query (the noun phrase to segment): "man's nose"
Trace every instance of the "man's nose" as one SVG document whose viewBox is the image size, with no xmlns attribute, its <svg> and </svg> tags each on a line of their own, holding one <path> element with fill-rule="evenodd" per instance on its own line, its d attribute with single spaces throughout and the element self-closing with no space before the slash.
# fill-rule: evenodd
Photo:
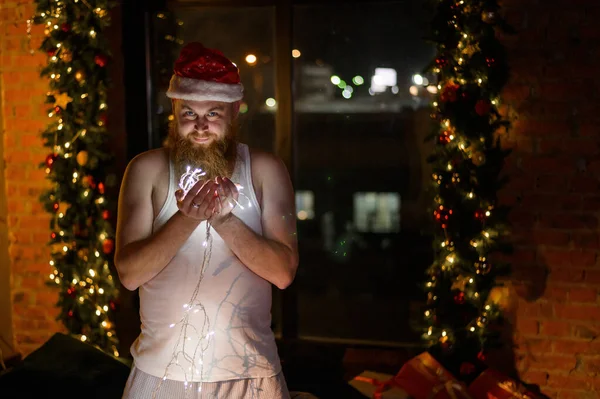
<svg viewBox="0 0 600 399">
<path fill-rule="evenodd" d="M 208 130 L 208 121 L 206 117 L 199 117 L 196 122 L 195 126 L 195 130 L 199 131 L 203 131 Z"/>
</svg>

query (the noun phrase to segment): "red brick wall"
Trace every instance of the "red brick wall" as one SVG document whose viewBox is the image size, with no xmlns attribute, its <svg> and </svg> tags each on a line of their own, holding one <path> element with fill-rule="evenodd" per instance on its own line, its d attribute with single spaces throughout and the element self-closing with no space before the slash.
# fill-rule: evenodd
<svg viewBox="0 0 600 399">
<path fill-rule="evenodd" d="M 506 0 L 503 5 L 510 23 L 519 31 L 518 36 L 502 38 L 508 49 L 512 78 L 503 95 L 515 119 L 514 128 L 507 138 L 507 142 L 514 150 L 505 169 L 513 181 L 503 192 L 501 197 L 515 206 L 512 216 L 516 248 L 513 260 L 515 307 L 512 317 L 516 367 L 524 380 L 540 384 L 548 396 L 562 399 L 597 398 L 600 390 L 600 305 L 598 297 L 600 286 L 599 234 L 600 198 L 600 100 L 597 85 L 600 68 L 600 3 L 596 0 L 565 0 L 553 2 Z"/>
<path fill-rule="evenodd" d="M 54 305 L 57 299 L 57 291 L 45 286 L 49 273 L 49 252 L 45 245 L 49 237 L 49 218 L 37 198 L 47 185 L 44 172 L 37 167 L 49 151 L 43 147 L 40 133 L 48 121 L 43 103 L 48 87 L 47 82 L 39 77 L 40 66 L 46 62 L 45 56 L 37 51 L 33 55 L 29 53 L 29 45 L 26 32 L 26 21 L 33 13 L 33 2 L 16 2 L 2 1 L 0 9 L 0 77 L 3 153 L 5 185 L 2 189 L 7 197 L 9 252 L 14 337 L 18 349 L 24 353 L 29 353 L 43 343 L 55 332 L 61 330 L 60 324 L 55 321 L 57 310 Z M 36 26 L 33 30 L 31 48 L 36 49 L 40 46 L 43 31 Z"/>
</svg>

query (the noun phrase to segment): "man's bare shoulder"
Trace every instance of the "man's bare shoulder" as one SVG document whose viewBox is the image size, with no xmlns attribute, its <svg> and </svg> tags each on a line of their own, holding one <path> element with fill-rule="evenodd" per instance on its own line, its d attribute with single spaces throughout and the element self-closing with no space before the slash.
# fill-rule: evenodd
<svg viewBox="0 0 600 399">
<path fill-rule="evenodd" d="M 168 172 L 169 153 L 166 148 L 158 148 L 160 149 L 155 149 L 144 152 L 137 155 L 130 161 L 127 167 L 127 172 L 131 174 L 140 175 L 144 175 L 147 177 L 155 177 L 163 173 Z"/>
<path fill-rule="evenodd" d="M 271 173 L 283 170 L 287 171 L 286 167 L 282 160 L 277 156 L 271 153 L 258 149 L 254 148 L 250 148 L 250 153 L 253 171 L 255 171 L 261 174 L 264 173 Z"/>
<path fill-rule="evenodd" d="M 163 167 L 168 165 L 169 154 L 167 148 L 159 148 L 147 151 L 146 151 L 137 155 L 130 161 L 129 166 L 139 168 L 148 168 L 149 171 L 159 169 Z"/>
</svg>

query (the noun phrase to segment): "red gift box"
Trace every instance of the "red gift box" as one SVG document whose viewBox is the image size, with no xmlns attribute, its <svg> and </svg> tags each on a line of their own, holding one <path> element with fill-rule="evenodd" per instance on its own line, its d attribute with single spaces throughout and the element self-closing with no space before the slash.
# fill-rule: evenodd
<svg viewBox="0 0 600 399">
<path fill-rule="evenodd" d="M 538 395 L 530 392 L 522 385 L 518 383 L 509 377 L 493 369 L 487 369 L 472 382 L 467 389 L 474 399 L 537 399 Z"/>
<path fill-rule="evenodd" d="M 369 371 L 365 371 L 354 378 L 349 384 L 370 399 L 411 399 L 407 393 L 398 387 L 394 379 L 394 376 L 386 374 Z"/>
<path fill-rule="evenodd" d="M 471 399 L 467 391 L 466 386 L 455 379 L 453 375 L 449 372 L 427 352 L 424 352 L 410 360 L 405 364 L 394 378 L 395 384 L 405 390 L 413 399 Z"/>
</svg>

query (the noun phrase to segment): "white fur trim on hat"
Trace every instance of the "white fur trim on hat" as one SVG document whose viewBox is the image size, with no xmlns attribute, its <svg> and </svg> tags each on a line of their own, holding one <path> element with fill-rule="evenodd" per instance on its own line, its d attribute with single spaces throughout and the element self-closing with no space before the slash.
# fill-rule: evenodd
<svg viewBox="0 0 600 399">
<path fill-rule="evenodd" d="M 231 84 L 206 81 L 172 75 L 169 88 L 167 92 L 167 97 L 174 99 L 179 99 L 193 101 L 219 101 L 231 103 L 243 99 L 243 84 Z"/>
</svg>

